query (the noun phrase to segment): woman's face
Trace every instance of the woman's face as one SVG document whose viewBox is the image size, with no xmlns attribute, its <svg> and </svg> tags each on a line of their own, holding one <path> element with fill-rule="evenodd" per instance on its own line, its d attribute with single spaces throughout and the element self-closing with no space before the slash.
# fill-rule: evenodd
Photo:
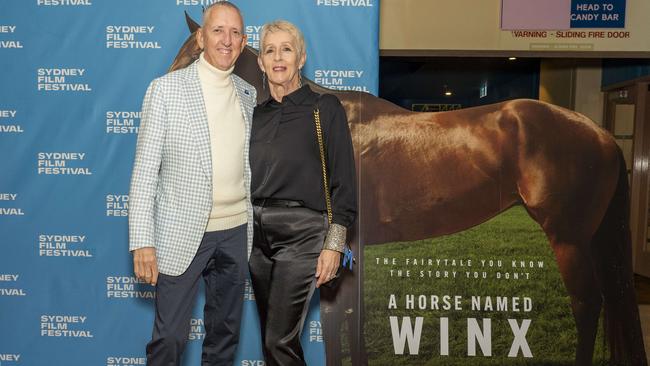
<svg viewBox="0 0 650 366">
<path fill-rule="evenodd" d="M 296 40 L 290 33 L 283 31 L 277 31 L 272 33 L 268 33 L 265 38 L 262 47 L 261 56 L 258 60 L 259 66 L 266 74 L 270 84 L 282 86 L 289 92 L 298 88 L 299 84 L 299 73 L 305 61 L 305 54 L 299 55 L 296 44 Z"/>
</svg>

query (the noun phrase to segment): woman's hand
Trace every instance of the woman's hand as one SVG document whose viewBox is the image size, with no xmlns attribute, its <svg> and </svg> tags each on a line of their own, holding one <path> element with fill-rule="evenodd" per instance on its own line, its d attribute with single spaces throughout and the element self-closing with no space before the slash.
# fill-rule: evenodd
<svg viewBox="0 0 650 366">
<path fill-rule="evenodd" d="M 337 272 L 338 268 L 340 264 L 340 257 L 341 253 L 336 251 L 327 249 L 323 249 L 319 257 L 315 276 L 318 278 L 316 285 L 317 289 L 323 284 L 333 279 Z"/>
</svg>

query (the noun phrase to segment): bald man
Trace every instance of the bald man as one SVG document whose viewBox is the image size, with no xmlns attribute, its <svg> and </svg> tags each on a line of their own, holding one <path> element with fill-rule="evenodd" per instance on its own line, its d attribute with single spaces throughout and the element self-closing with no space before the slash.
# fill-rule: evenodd
<svg viewBox="0 0 650 366">
<path fill-rule="evenodd" d="M 203 51 L 198 60 L 187 67 L 153 80 L 145 95 L 130 189 L 129 232 L 130 250 L 133 254 L 135 276 L 156 287 L 155 318 L 152 339 L 146 347 L 148 365 L 178 365 L 190 331 L 190 319 L 198 288 L 199 277 L 203 277 L 206 291 L 204 313 L 205 336 L 202 354 L 202 365 L 232 365 L 239 338 L 244 288 L 248 268 L 247 262 L 252 240 L 252 208 L 250 202 L 250 172 L 248 152 L 252 112 L 256 102 L 255 89 L 233 73 L 234 65 L 246 44 L 241 11 L 230 2 L 215 2 L 205 10 L 202 28 L 197 31 L 197 42 Z"/>
</svg>

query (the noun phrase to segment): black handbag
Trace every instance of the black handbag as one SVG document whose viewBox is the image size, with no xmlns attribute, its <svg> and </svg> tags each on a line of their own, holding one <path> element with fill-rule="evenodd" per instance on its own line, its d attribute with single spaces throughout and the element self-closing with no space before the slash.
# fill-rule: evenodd
<svg viewBox="0 0 650 366">
<path fill-rule="evenodd" d="M 327 211 L 327 218 L 330 225 L 332 224 L 332 214 L 331 201 L 328 182 L 327 166 L 325 156 L 325 150 L 323 141 L 323 137 L 320 119 L 320 112 L 318 107 L 313 111 L 317 138 L 318 142 L 321 164 L 322 168 L 323 186 L 325 194 L 325 199 Z M 323 285 L 329 287 L 333 287 L 337 285 L 337 280 L 341 275 L 343 269 L 346 268 L 352 271 L 355 260 L 353 252 L 347 243 L 345 243 L 340 263 L 335 276 Z"/>
</svg>

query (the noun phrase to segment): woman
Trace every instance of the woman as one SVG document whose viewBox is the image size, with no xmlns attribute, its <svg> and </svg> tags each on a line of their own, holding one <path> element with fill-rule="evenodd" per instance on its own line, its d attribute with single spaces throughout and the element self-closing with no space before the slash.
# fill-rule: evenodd
<svg viewBox="0 0 650 366">
<path fill-rule="evenodd" d="M 275 21 L 262 27 L 258 63 L 264 74 L 271 97 L 255 108 L 251 138 L 252 197 L 254 208 L 254 233 L 253 248 L 249 264 L 261 325 L 264 353 L 267 365 L 306 365 L 299 339 L 310 300 L 315 288 L 331 280 L 336 274 L 345 241 L 346 228 L 355 220 L 357 209 L 353 150 L 345 112 L 337 98 L 327 94 L 320 96 L 306 85 L 302 86 L 300 73 L 306 59 L 304 39 L 300 31 L 291 22 Z M 327 209 L 320 150 L 315 124 L 315 110 L 320 119 L 329 193 L 331 198 L 331 224 L 328 223 Z"/>
</svg>

